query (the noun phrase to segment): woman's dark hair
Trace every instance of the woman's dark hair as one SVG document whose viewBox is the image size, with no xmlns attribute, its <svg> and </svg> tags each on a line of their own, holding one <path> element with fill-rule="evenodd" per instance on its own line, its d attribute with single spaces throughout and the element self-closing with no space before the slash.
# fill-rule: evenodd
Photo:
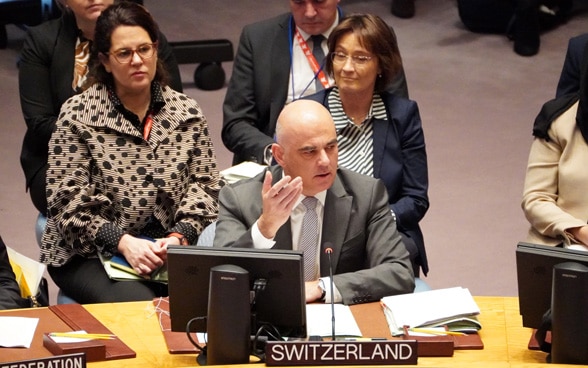
<svg viewBox="0 0 588 368">
<path fill-rule="evenodd" d="M 159 41 L 159 30 L 158 26 L 151 15 L 145 7 L 134 2 L 126 1 L 119 1 L 112 5 L 103 11 L 97 20 L 90 58 L 90 69 L 89 80 L 87 85 L 91 85 L 97 82 L 113 85 L 114 82 L 112 74 L 107 72 L 100 60 L 99 54 L 107 55 L 110 51 L 111 45 L 111 38 L 114 30 L 120 26 L 137 26 L 142 28 L 148 33 L 151 40 L 154 43 Z M 157 59 L 156 74 L 154 80 L 163 85 L 167 85 L 168 79 L 168 74 L 161 59 Z"/>
<path fill-rule="evenodd" d="M 369 14 L 353 14 L 343 19 L 332 32 L 328 39 L 328 48 L 330 53 L 334 52 L 339 41 L 343 36 L 349 33 L 355 34 L 358 39 L 360 44 L 377 58 L 381 72 L 380 76 L 376 79 L 375 88 L 375 92 L 380 92 L 385 91 L 390 84 L 402 69 L 402 62 L 396 38 L 390 27 L 378 16 Z M 333 66 L 332 57 L 326 58 L 325 70 L 329 75 L 333 76 Z"/>
</svg>

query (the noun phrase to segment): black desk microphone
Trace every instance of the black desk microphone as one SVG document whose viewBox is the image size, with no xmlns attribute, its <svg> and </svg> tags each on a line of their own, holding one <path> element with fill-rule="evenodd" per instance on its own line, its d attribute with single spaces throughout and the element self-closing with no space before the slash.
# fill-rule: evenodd
<svg viewBox="0 0 588 368">
<path fill-rule="evenodd" d="M 336 334 L 335 333 L 335 320 L 334 297 L 334 289 L 333 272 L 333 268 L 331 254 L 333 253 L 333 249 L 330 247 L 332 243 L 326 243 L 325 253 L 328 255 L 329 264 L 330 282 L 330 298 L 332 318 L 332 340 L 335 341 Z"/>
</svg>

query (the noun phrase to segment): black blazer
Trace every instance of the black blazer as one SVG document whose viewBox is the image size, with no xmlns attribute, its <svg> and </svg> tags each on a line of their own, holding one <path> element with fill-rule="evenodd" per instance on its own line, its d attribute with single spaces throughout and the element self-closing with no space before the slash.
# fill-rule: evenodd
<svg viewBox="0 0 588 368">
<path fill-rule="evenodd" d="M 27 127 L 21 151 L 20 161 L 25 175 L 27 189 L 36 173 L 40 172 L 45 176 L 48 153 L 48 143 L 54 128 L 62 104 L 75 93 L 72 88 L 75 46 L 78 32 L 74 16 L 69 13 L 65 13 L 60 18 L 48 21 L 38 26 L 30 28 L 24 43 L 19 62 L 19 85 L 21 106 Z M 160 34 L 159 49 L 158 54 L 170 75 L 170 87 L 180 92 L 182 91 L 182 85 L 178 67 L 175 56 L 164 35 Z"/>
<path fill-rule="evenodd" d="M 425 276 L 429 271 L 423 236 L 419 223 L 429 208 L 428 189 L 428 169 L 424 135 L 417 102 L 396 96 L 388 92 L 384 92 L 380 94 L 385 106 L 388 120 L 374 119 L 373 124 L 373 148 L 374 160 L 373 165 L 374 177 L 382 180 L 386 187 L 389 199 L 389 206 L 396 215 L 398 229 L 414 241 L 419 253 L 416 261 L 421 267 Z M 328 96 L 333 88 L 316 93 L 307 97 L 324 105 L 328 109 Z"/>
<path fill-rule="evenodd" d="M 223 117 L 222 140 L 226 147 L 234 153 L 233 164 L 248 161 L 263 163 L 264 148 L 272 143 L 277 117 L 286 103 L 290 73 L 290 30 L 295 28 L 290 12 L 273 18 L 245 26 L 241 34 L 231 76 L 223 105 Z M 390 88 L 399 96 L 408 97 L 408 91 L 404 71 L 402 71 Z"/>
<path fill-rule="evenodd" d="M 580 83 L 581 65 L 582 59 L 585 53 L 585 50 L 588 45 L 588 32 L 571 38 L 568 43 L 568 46 L 564 63 L 558 84 L 556 93 L 556 97 L 560 97 L 567 94 L 580 92 Z"/>
</svg>

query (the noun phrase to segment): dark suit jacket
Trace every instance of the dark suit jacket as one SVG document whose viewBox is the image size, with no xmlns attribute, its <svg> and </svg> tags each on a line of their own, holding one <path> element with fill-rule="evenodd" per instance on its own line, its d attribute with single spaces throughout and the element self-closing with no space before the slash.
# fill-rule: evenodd
<svg viewBox="0 0 588 368">
<path fill-rule="evenodd" d="M 247 26 L 242 30 L 231 77 L 223 105 L 223 120 L 222 139 L 226 147 L 234 153 L 233 165 L 247 160 L 263 164 L 263 153 L 266 146 L 272 143 L 277 118 L 285 104 L 290 76 L 289 23 L 291 19 L 290 12 L 282 15 Z M 390 89 L 401 96 L 407 97 L 408 93 L 404 71 L 401 72 Z M 292 23 L 292 30 L 296 26 Z"/>
<path fill-rule="evenodd" d="M 77 27 L 74 16 L 70 13 L 66 13 L 58 19 L 48 21 L 38 26 L 30 28 L 24 43 L 19 62 L 19 85 L 21 106 L 27 127 L 21 152 L 20 160 L 25 176 L 27 189 L 36 173 L 40 173 L 45 177 L 49 140 L 54 129 L 56 120 L 62 104 L 75 93 L 71 87 L 73 78 L 75 45 L 77 38 Z M 164 35 L 160 33 L 159 49 L 158 54 L 170 74 L 170 87 L 181 92 L 182 88 L 181 80 L 175 56 Z"/>
<path fill-rule="evenodd" d="M 5 309 L 23 308 L 28 306 L 28 301 L 20 296 L 20 290 L 11 267 L 7 253 L 6 246 L 0 236 L 0 310 Z"/>
<path fill-rule="evenodd" d="M 381 181 L 340 168 L 333 186 L 327 191 L 325 202 L 321 245 L 320 275 L 329 276 L 328 258 L 324 253 L 325 244 L 330 243 L 333 250 L 333 264 L 334 282 L 343 297 L 343 304 L 353 304 L 379 300 L 382 296 L 409 293 L 414 290 L 414 277 L 408 253 L 397 230 L 393 219 L 388 208 L 386 191 Z M 265 172 L 253 178 L 223 187 L 219 196 L 220 207 L 214 242 L 214 246 L 252 247 L 251 228 L 261 214 L 262 210 L 261 190 Z M 275 248 L 292 249 L 291 221 L 287 221 L 278 231 L 275 237 Z M 275 183 L 282 177 L 282 168 L 272 165 L 271 169 Z"/>
<path fill-rule="evenodd" d="M 588 32 L 571 38 L 569 41 L 564 63 L 558 84 L 556 93 L 556 97 L 560 97 L 567 94 L 579 92 L 580 87 L 581 64 L 587 45 L 588 47 Z"/>
<path fill-rule="evenodd" d="M 415 244 L 418 250 L 417 264 L 421 266 L 424 275 L 429 271 L 423 236 L 418 222 L 423 218 L 429 207 L 428 192 L 428 176 L 427 159 L 424 136 L 419 111 L 416 102 L 384 92 L 381 96 L 386 108 L 388 120 L 373 119 L 373 130 L 374 177 L 382 180 L 386 187 L 389 199 L 389 205 L 396 215 L 398 229 L 409 237 Z M 320 103 L 329 109 L 328 96 L 333 89 L 327 89 L 307 97 Z"/>
</svg>

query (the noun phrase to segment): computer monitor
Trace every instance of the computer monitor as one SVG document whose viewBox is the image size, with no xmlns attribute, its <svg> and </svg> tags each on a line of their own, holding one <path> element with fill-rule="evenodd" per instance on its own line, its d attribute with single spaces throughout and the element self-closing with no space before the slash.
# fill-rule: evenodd
<svg viewBox="0 0 588 368">
<path fill-rule="evenodd" d="M 549 246 L 520 242 L 517 247 L 516 254 L 517 275 L 519 300 L 519 309 L 522 316 L 524 327 L 533 328 L 537 329 L 541 324 L 543 314 L 551 308 L 551 303 L 553 272 L 553 267 L 558 264 L 565 262 L 576 262 L 588 266 L 588 252 L 568 249 L 560 247 Z"/>
<path fill-rule="evenodd" d="M 193 317 L 207 317 L 210 269 L 215 266 L 227 264 L 239 266 L 249 272 L 249 278 L 252 290 L 254 282 L 263 278 L 266 283 L 264 290 L 256 294 L 254 307 L 255 317 L 252 326 L 252 335 L 263 322 L 275 327 L 283 337 L 306 337 L 306 310 L 302 252 L 287 250 L 268 250 L 190 246 L 169 246 L 167 259 L 168 265 L 168 276 L 169 306 L 172 331 L 185 332 L 188 323 Z M 190 324 L 190 330 L 194 332 L 206 332 L 206 324 L 203 319 Z M 230 299 L 225 303 L 231 303 Z"/>
</svg>

